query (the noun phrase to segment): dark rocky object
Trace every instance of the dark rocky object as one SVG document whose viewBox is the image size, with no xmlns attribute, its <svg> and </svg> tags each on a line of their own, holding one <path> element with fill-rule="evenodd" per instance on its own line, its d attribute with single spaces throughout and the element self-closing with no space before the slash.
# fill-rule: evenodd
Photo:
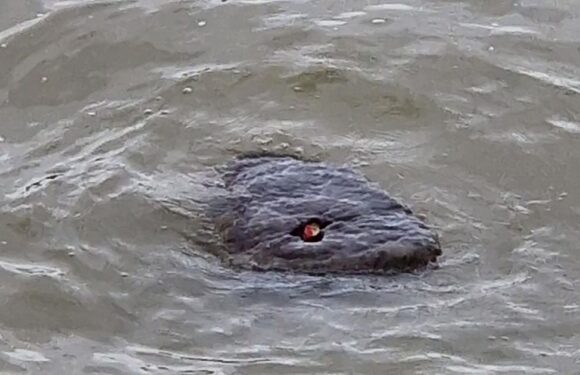
<svg viewBox="0 0 580 375">
<path fill-rule="evenodd" d="M 222 170 L 227 194 L 219 204 L 214 205 L 217 228 L 223 236 L 227 253 L 233 264 L 248 269 L 288 271 L 297 271 L 309 273 L 386 273 L 407 272 L 425 268 L 431 262 L 435 263 L 441 252 L 438 236 L 408 208 L 388 195 L 352 169 L 344 167 L 335 167 L 319 162 L 310 162 L 284 156 L 254 156 L 240 158 L 226 165 Z"/>
</svg>

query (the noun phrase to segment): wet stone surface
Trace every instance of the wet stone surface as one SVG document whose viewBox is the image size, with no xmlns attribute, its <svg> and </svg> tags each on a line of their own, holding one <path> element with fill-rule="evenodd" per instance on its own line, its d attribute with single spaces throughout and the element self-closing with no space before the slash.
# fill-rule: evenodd
<svg viewBox="0 0 580 375">
<path fill-rule="evenodd" d="M 257 157 L 242 157 L 223 167 L 225 184 L 228 191 L 226 198 L 215 205 L 218 229 L 223 235 L 227 249 L 235 265 L 254 269 L 303 271 L 310 273 L 340 272 L 345 273 L 392 273 L 422 269 L 442 254 L 437 234 L 415 215 L 409 207 L 391 197 L 379 187 L 354 170 L 348 167 L 338 167 L 319 162 L 308 162 L 285 156 L 261 156 Z M 314 233 L 305 238 L 314 225 Z"/>
</svg>

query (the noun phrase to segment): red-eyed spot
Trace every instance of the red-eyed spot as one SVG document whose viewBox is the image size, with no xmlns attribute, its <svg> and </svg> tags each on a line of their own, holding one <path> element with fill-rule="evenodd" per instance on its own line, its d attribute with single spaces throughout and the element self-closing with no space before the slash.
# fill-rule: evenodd
<svg viewBox="0 0 580 375">
<path fill-rule="evenodd" d="M 305 225 L 303 231 L 303 236 L 302 236 L 305 241 L 311 240 L 312 239 L 319 235 L 321 230 L 320 226 L 316 223 L 312 223 Z"/>
</svg>

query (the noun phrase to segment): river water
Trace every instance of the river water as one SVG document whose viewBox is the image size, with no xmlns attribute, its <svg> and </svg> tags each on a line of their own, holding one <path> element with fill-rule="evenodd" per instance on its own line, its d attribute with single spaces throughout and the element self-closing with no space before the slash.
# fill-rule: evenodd
<svg viewBox="0 0 580 375">
<path fill-rule="evenodd" d="M 379 1 L 173 0 L 95 1 L 2 0 L 0 12 L 0 372 L 8 374 L 580 374 L 580 147 L 580 6 L 576 0 L 413 0 L 396 3 Z M 219 183 L 212 169 L 243 151 L 282 151 L 353 166 L 426 217 L 440 234 L 444 253 L 438 270 L 393 277 L 321 277 L 235 271 L 209 252 L 219 243 L 204 217 L 204 203 Z"/>
</svg>

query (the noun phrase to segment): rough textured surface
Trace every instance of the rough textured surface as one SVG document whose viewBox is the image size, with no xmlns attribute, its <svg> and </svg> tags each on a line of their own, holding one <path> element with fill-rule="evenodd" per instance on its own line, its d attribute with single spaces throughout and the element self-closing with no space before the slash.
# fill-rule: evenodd
<svg viewBox="0 0 580 375">
<path fill-rule="evenodd" d="M 412 214 L 410 209 L 392 198 L 355 171 L 345 167 L 334 167 L 318 162 L 306 162 L 290 157 L 243 157 L 227 165 L 224 171 L 225 186 L 228 192 L 218 211 L 218 227 L 224 238 L 227 250 L 235 264 L 247 268 L 270 270 L 290 270 L 314 273 L 338 272 L 349 273 L 386 273 L 415 270 L 435 261 L 441 252 L 437 235 L 424 223 Z M 298 234 L 301 226 L 313 219 L 319 220 L 323 228 L 323 238 L 317 242 L 305 242 Z"/>
</svg>

